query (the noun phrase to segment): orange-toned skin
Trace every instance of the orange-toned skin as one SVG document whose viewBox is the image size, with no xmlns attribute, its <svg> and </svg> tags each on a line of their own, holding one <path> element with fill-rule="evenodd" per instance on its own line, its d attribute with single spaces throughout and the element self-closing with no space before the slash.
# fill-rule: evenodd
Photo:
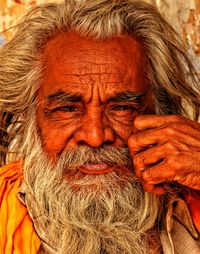
<svg viewBox="0 0 200 254">
<path fill-rule="evenodd" d="M 38 104 L 36 118 L 42 141 L 43 149 L 51 158 L 56 159 L 62 151 L 70 147 L 76 147 L 80 145 L 85 145 L 95 148 L 105 145 L 119 146 L 121 147 L 128 146 L 132 156 L 136 173 L 146 190 L 156 193 L 162 193 L 162 189 L 156 185 L 165 181 L 175 180 L 189 187 L 199 189 L 199 170 L 196 164 L 200 165 L 199 153 L 200 147 L 200 132 L 198 123 L 176 116 L 167 116 L 147 115 L 153 112 L 153 104 L 146 76 L 147 62 L 144 49 L 140 42 L 128 36 L 122 36 L 102 41 L 95 41 L 86 37 L 81 37 L 71 32 L 57 35 L 47 43 L 43 53 L 43 59 L 45 68 L 43 82 L 38 92 Z M 134 92 L 138 94 L 146 93 L 141 100 L 129 101 L 109 100 L 122 92 Z M 82 98 L 73 101 L 53 100 L 51 96 L 62 92 L 71 95 L 77 95 Z M 153 167 L 148 166 L 149 162 L 154 163 L 159 158 L 165 160 L 160 164 Z M 173 155 L 173 163 L 165 164 Z M 158 145 L 148 148 L 154 142 L 158 140 Z M 183 173 L 186 178 L 182 181 Z M 183 149 L 177 153 L 178 148 Z"/>
<path fill-rule="evenodd" d="M 156 193 L 157 194 L 161 194 L 165 191 L 165 187 L 162 183 L 175 181 L 180 184 L 196 190 L 200 190 L 200 123 L 193 121 L 179 115 L 163 116 L 157 115 L 150 115 L 146 116 L 140 116 L 135 119 L 134 124 L 135 128 L 139 131 L 130 137 L 129 142 L 130 149 L 132 154 L 136 171 L 136 174 L 143 183 L 147 191 Z M 150 144 L 156 144 L 152 147 Z"/>
<path fill-rule="evenodd" d="M 77 146 L 81 144 L 93 147 L 99 147 L 106 143 L 115 146 L 122 146 L 127 145 L 128 139 L 132 133 L 133 127 L 133 121 L 138 112 L 132 109 L 122 110 L 116 106 L 125 105 L 129 105 L 127 102 L 123 103 L 107 101 L 109 97 L 115 96 L 117 92 L 132 91 L 142 93 L 148 91 L 148 85 L 145 76 L 145 69 L 146 65 L 145 60 L 144 50 L 140 43 L 128 37 L 122 37 L 100 42 L 96 42 L 88 38 L 79 37 L 71 32 L 57 36 L 48 42 L 43 55 L 45 70 L 43 83 L 38 92 L 38 99 L 37 120 L 43 143 L 44 150 L 53 157 L 58 156 L 65 148 Z M 82 95 L 82 102 L 66 103 L 55 102 L 49 105 L 47 99 L 49 95 L 61 90 L 66 93 Z M 145 108 L 151 105 L 150 100 L 145 100 Z M 134 106 L 142 110 L 141 106 L 134 103 Z M 74 112 L 67 111 L 67 106 L 73 106 L 70 110 Z M 51 109 L 52 110 L 60 107 L 60 109 L 51 113 Z M 50 111 L 50 113 L 44 114 L 45 109 Z"/>
</svg>

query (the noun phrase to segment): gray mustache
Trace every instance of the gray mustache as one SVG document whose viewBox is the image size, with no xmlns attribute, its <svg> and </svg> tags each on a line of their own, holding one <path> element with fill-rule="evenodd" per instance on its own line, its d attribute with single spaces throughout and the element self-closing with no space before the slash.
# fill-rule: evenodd
<svg viewBox="0 0 200 254">
<path fill-rule="evenodd" d="M 74 168 L 72 167 L 82 166 L 89 163 L 99 163 L 104 162 L 110 165 L 114 165 L 123 166 L 132 165 L 132 162 L 128 148 L 107 146 L 100 148 L 92 148 L 85 146 L 79 146 L 79 147 L 71 149 L 65 150 L 61 155 L 59 160 L 63 161 L 67 167 Z"/>
</svg>

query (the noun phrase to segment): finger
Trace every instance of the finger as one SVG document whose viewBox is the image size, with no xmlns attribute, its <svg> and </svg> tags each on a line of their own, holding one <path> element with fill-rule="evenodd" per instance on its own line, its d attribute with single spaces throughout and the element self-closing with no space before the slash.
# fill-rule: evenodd
<svg viewBox="0 0 200 254">
<path fill-rule="evenodd" d="M 140 174 L 141 181 L 145 183 L 146 184 L 158 184 L 166 182 L 170 182 L 175 181 L 183 185 L 185 185 L 191 188 L 195 188 L 196 189 L 200 187 L 199 181 L 200 177 L 199 170 L 200 161 L 199 152 L 190 153 L 186 152 L 185 153 L 181 153 L 177 156 L 178 155 L 171 155 L 166 159 L 154 166 L 150 166 L 145 169 L 144 171 L 139 171 L 143 173 L 141 174 L 143 175 Z"/>
<path fill-rule="evenodd" d="M 138 178 L 140 182 L 143 186 L 143 187 L 146 192 L 150 192 L 157 195 L 161 195 L 165 192 L 165 188 L 166 187 L 157 185 L 146 183 L 144 182 L 142 176 L 142 172 L 140 171 L 136 171 L 136 175 Z"/>
<path fill-rule="evenodd" d="M 194 138 L 194 141 L 198 142 L 198 146 L 200 142 L 200 134 L 199 136 L 200 130 L 200 125 L 199 123 L 186 119 L 189 121 L 185 122 L 184 121 L 182 122 L 175 122 L 170 124 L 171 127 L 175 130 L 193 138 Z"/>
<path fill-rule="evenodd" d="M 142 172 L 141 171 L 136 169 L 135 167 L 134 169 L 136 177 L 140 180 L 141 183 L 142 181 Z"/>
<path fill-rule="evenodd" d="M 147 184 L 143 181 L 142 172 L 140 170 L 136 170 L 134 167 L 135 174 L 136 176 L 139 180 L 142 185 L 143 185 L 144 189 L 148 191 L 149 192 L 153 189 L 153 185 L 151 184 Z"/>
<path fill-rule="evenodd" d="M 170 168 L 168 164 L 166 162 L 162 162 L 157 165 L 152 167 L 144 171 L 141 172 L 143 172 L 142 176 L 141 176 L 144 182 L 150 184 L 158 184 L 166 182 L 175 181 L 179 181 L 182 176 L 183 175 L 179 175 L 183 172 L 176 173 L 178 172 L 176 167 L 172 168 Z"/>
<path fill-rule="evenodd" d="M 134 121 L 134 127 L 139 130 L 149 129 L 163 126 L 164 125 L 169 123 L 170 122 L 179 122 L 184 119 L 184 117 L 179 115 L 139 115 L 141 116 L 137 116 Z"/>
<path fill-rule="evenodd" d="M 140 131 L 130 136 L 129 140 L 128 141 L 128 145 L 132 156 L 133 156 L 137 153 L 156 145 L 160 145 L 167 142 L 177 144 L 176 147 L 177 147 L 181 150 L 191 150 L 192 148 L 199 147 L 200 143 L 199 136 L 197 140 L 197 138 L 192 136 L 187 133 L 180 132 L 180 131 L 175 129 L 171 126 L 165 126 L 165 127 Z"/>
<path fill-rule="evenodd" d="M 200 141 L 200 137 L 199 133 L 200 129 L 200 123 L 197 122 L 186 118 L 182 116 L 178 115 L 169 115 L 165 116 L 161 115 L 143 115 L 136 117 L 134 123 L 134 130 L 142 130 L 146 129 L 157 128 L 163 126 L 168 126 L 175 130 L 176 130 L 194 138 L 194 141 L 198 142 L 197 146 L 199 146 Z"/>
<path fill-rule="evenodd" d="M 142 184 L 145 191 L 148 192 L 152 193 L 156 195 L 160 195 L 164 194 L 165 190 L 165 186 L 163 185 L 157 185 L 146 183 L 143 181 L 142 174 L 142 172 L 140 171 L 135 171 L 135 173 L 139 180 L 141 184 Z"/>
<path fill-rule="evenodd" d="M 167 141 L 167 137 L 164 135 L 162 133 L 159 129 L 154 129 L 156 130 L 147 130 L 140 132 L 135 133 L 135 134 L 130 136 L 128 140 L 128 146 L 132 156 L 134 156 L 135 153 L 140 151 L 144 149 L 144 148 L 148 148 L 151 147 L 156 144 L 159 144 L 159 141 L 162 140 L 165 142 Z"/>
<path fill-rule="evenodd" d="M 175 152 L 178 150 L 176 144 L 172 144 L 167 142 L 168 143 L 166 143 L 148 148 L 148 149 L 136 154 L 133 158 L 133 160 L 134 168 L 140 171 L 142 171 L 148 168 L 149 166 L 150 165 L 154 165 L 160 162 L 173 152 Z"/>
</svg>

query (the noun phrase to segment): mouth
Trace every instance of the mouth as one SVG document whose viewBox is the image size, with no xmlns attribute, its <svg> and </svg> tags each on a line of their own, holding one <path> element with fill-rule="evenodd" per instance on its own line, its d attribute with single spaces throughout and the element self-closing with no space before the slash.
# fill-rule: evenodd
<svg viewBox="0 0 200 254">
<path fill-rule="evenodd" d="M 97 174 L 95 175 L 105 174 L 113 171 L 114 169 L 113 165 L 109 165 L 108 163 L 104 162 L 97 163 L 91 162 L 88 163 L 84 165 L 85 166 L 80 167 L 80 171 L 87 174 Z"/>
</svg>

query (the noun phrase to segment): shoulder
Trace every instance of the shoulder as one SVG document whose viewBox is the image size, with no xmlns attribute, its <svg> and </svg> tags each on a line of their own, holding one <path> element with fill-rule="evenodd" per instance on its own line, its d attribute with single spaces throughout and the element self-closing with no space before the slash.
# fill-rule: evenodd
<svg viewBox="0 0 200 254">
<path fill-rule="evenodd" d="M 40 246 L 40 241 L 36 233 L 32 222 L 27 210 L 26 206 L 23 205 L 18 198 L 18 192 L 23 180 L 22 168 L 20 162 L 15 162 L 0 168 L 0 231 L 0 253 L 12 254 L 14 249 L 19 250 L 19 253 L 30 253 L 37 254 Z"/>
<path fill-rule="evenodd" d="M 5 197 L 7 198 L 13 195 L 16 195 L 19 187 L 22 181 L 22 176 L 21 163 L 19 162 L 14 162 L 0 168 L 0 207 L 2 204 L 3 200 Z"/>
<path fill-rule="evenodd" d="M 21 167 L 21 163 L 20 161 L 16 161 L 11 163 L 10 163 L 1 167 L 0 168 L 0 179 L 8 179 L 15 176 L 22 174 Z"/>
</svg>

